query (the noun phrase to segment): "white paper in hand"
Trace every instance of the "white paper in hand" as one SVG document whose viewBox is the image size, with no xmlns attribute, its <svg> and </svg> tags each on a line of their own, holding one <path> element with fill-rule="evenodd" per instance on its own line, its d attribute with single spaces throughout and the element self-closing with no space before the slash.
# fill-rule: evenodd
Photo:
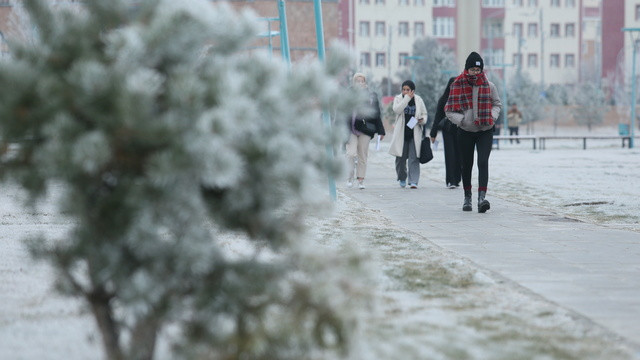
<svg viewBox="0 0 640 360">
<path fill-rule="evenodd" d="M 407 124 L 407 126 L 411 129 L 413 129 L 418 122 L 416 118 L 412 116 Z"/>
</svg>

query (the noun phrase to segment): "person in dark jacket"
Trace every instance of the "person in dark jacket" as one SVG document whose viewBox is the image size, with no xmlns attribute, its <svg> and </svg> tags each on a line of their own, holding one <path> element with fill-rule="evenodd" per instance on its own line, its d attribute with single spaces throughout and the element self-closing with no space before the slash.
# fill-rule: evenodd
<svg viewBox="0 0 640 360">
<path fill-rule="evenodd" d="M 450 121 L 445 115 L 444 108 L 448 98 L 451 85 L 456 78 L 451 76 L 443 93 L 439 99 L 437 104 L 434 122 L 430 132 L 431 143 L 434 143 L 436 139 L 438 130 L 442 131 L 443 144 L 444 150 L 446 177 L 445 178 L 446 186 L 451 189 L 459 187 L 461 179 L 461 168 L 459 148 L 457 133 L 457 126 Z"/>
<path fill-rule="evenodd" d="M 363 105 L 364 110 L 360 111 L 354 110 L 351 117 L 347 123 L 350 131 L 348 142 L 346 144 L 346 153 L 348 165 L 348 175 L 347 186 L 352 188 L 353 184 L 354 174 L 357 180 L 359 189 L 365 189 L 364 180 L 366 173 L 366 169 L 369 147 L 369 143 L 376 133 L 380 136 L 380 140 L 384 139 L 385 131 L 381 118 L 381 112 L 377 94 L 368 89 L 365 75 L 361 73 L 356 73 L 353 77 L 353 86 L 355 90 L 368 92 L 366 98 L 367 103 Z M 373 124 L 374 130 L 370 133 L 366 133 L 366 123 Z"/>
</svg>

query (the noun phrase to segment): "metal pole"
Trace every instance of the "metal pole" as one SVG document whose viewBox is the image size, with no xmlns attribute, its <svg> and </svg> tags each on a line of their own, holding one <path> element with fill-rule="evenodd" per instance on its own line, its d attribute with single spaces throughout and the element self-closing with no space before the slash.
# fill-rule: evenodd
<svg viewBox="0 0 640 360">
<path fill-rule="evenodd" d="M 636 42 L 633 37 L 633 32 L 637 32 L 640 31 L 640 28 L 622 28 L 621 31 L 625 32 L 625 31 L 629 32 L 632 43 L 633 48 L 632 63 L 632 99 L 631 110 L 630 129 L 629 133 L 630 137 L 629 142 L 629 147 L 630 149 L 634 147 L 635 124 L 636 114 L 637 81 L 636 76 L 636 65 L 637 47 Z"/>
<path fill-rule="evenodd" d="M 321 62 L 324 62 L 325 58 L 325 50 L 323 28 L 322 11 L 321 0 L 314 0 L 314 7 L 316 31 L 318 53 L 318 57 Z M 328 179 L 330 196 L 334 202 L 337 198 L 337 194 L 335 180 L 330 170 Z M 323 122 L 328 136 L 331 132 L 331 123 L 328 111 L 325 106 L 322 113 Z M 329 141 L 327 141 L 326 148 L 326 153 L 329 162 L 333 161 L 334 157 L 333 148 L 333 144 Z M 327 168 L 330 168 L 329 163 Z"/>
<path fill-rule="evenodd" d="M 503 109 L 505 109 L 503 112 L 503 132 L 506 136 L 508 133 L 508 121 L 507 117 L 508 107 L 507 92 L 506 69 L 506 65 L 502 63 L 503 75 Z"/>
<path fill-rule="evenodd" d="M 285 0 L 278 0 L 278 7 L 280 23 L 280 30 L 281 50 L 282 56 L 288 66 L 291 63 L 287 25 L 286 15 Z"/>
<path fill-rule="evenodd" d="M 630 128 L 630 132 L 629 147 L 630 149 L 634 147 L 634 135 L 636 112 L 636 87 L 637 89 L 636 80 L 636 44 L 632 37 L 633 44 L 632 69 L 632 104 L 631 111 Z"/>
<path fill-rule="evenodd" d="M 541 57 L 540 61 L 541 69 L 540 67 L 541 75 L 540 79 L 541 85 L 541 95 L 543 94 L 545 89 L 544 86 L 544 68 L 545 64 L 544 53 L 544 36 L 543 15 L 543 11 L 541 7 L 540 9 L 539 17 L 540 25 L 540 37 Z"/>
</svg>

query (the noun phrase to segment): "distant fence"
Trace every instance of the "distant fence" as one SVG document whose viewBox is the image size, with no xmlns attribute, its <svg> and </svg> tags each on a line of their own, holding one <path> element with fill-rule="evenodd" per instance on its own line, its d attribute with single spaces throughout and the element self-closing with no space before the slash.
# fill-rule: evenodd
<svg viewBox="0 0 640 360">
<path fill-rule="evenodd" d="M 613 135 L 609 136 L 589 135 L 560 136 L 552 135 L 542 135 L 538 136 L 534 135 L 497 135 L 493 137 L 497 149 L 500 150 L 500 141 L 504 141 L 508 140 L 512 141 L 531 140 L 534 151 L 539 143 L 540 150 L 545 150 L 547 140 L 582 140 L 583 145 L 583 149 L 587 149 L 587 140 L 597 140 L 616 139 L 620 140 L 623 148 L 628 147 L 631 136 L 627 135 Z M 635 136 L 634 139 L 640 138 L 639 136 Z"/>
</svg>

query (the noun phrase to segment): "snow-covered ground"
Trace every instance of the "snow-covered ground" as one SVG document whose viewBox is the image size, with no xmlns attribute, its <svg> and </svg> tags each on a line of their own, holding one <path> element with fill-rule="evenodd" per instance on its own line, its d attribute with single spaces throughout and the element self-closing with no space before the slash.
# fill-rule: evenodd
<svg viewBox="0 0 640 360">
<path fill-rule="evenodd" d="M 360 330 L 362 336 L 352 358 L 359 359 L 638 359 L 638 351 L 605 330 L 515 286 L 494 277 L 454 254 L 442 251 L 418 235 L 393 228 L 372 210 L 362 209 L 350 199 L 341 197 L 332 216 L 316 220 L 312 234 L 322 246 L 338 247 L 342 244 L 336 239 L 347 239 L 360 245 L 369 253 L 377 273 L 379 286 L 371 291 L 377 296 L 371 315 L 363 320 Z M 501 144 L 501 149 L 492 151 L 489 190 L 491 195 L 548 208 L 571 217 L 604 225 L 640 231 L 640 189 L 637 185 L 640 174 L 640 149 L 621 149 L 618 141 L 597 140 L 584 151 L 581 143 L 566 141 L 547 142 L 547 150 L 533 150 L 529 141 L 518 144 Z M 24 210 L 19 205 L 20 194 L 13 186 L 3 185 L 0 189 L 0 339 L 0 359 L 100 359 L 100 341 L 91 318 L 83 312 L 79 302 L 55 295 L 49 287 L 53 275 L 49 266 L 31 261 L 23 245 L 23 237 L 42 231 L 52 234 L 63 232 L 68 226 L 48 203 L 35 212 Z M 423 176 L 444 183 L 443 159 L 441 148 Z M 357 216 L 358 222 L 349 221 Z"/>
</svg>

